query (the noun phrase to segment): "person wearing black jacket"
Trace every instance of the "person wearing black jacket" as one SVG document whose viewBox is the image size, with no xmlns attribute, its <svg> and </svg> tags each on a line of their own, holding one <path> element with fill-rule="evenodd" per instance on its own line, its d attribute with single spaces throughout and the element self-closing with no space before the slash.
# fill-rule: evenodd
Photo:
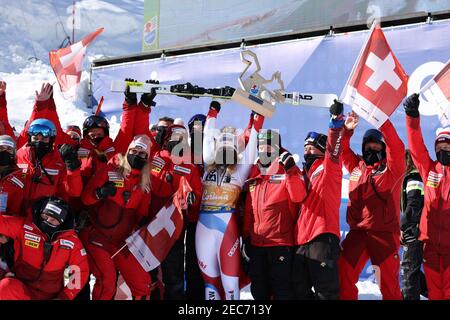
<svg viewBox="0 0 450 320">
<path fill-rule="evenodd" d="M 420 294 L 427 296 L 427 291 L 425 277 L 421 271 L 421 267 L 423 254 L 423 242 L 418 240 L 419 232 L 419 224 L 424 203 L 424 199 L 423 182 L 419 173 L 415 167 L 408 149 L 405 153 L 406 167 L 406 173 L 403 181 L 401 203 L 401 208 L 402 212 L 401 219 L 401 243 L 403 247 L 403 258 L 401 263 L 402 275 L 402 292 L 404 300 L 420 300 Z"/>
</svg>

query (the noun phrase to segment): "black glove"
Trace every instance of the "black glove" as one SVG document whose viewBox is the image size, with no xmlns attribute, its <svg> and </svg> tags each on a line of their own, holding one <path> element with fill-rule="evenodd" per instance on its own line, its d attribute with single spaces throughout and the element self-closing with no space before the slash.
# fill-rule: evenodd
<svg viewBox="0 0 450 320">
<path fill-rule="evenodd" d="M 221 106 L 219 102 L 214 100 L 212 101 L 211 101 L 209 109 L 212 110 L 217 110 L 215 111 L 220 112 Z"/>
<path fill-rule="evenodd" d="M 286 151 L 282 153 L 279 158 L 279 162 L 284 168 L 287 173 L 291 168 L 295 166 L 295 161 L 291 153 L 290 153 Z"/>
<path fill-rule="evenodd" d="M 419 105 L 420 103 L 419 98 L 419 94 L 415 93 L 406 98 L 403 104 L 405 112 L 408 116 L 415 118 L 419 117 Z"/>
<path fill-rule="evenodd" d="M 59 152 L 63 161 L 64 161 L 69 171 L 73 171 L 81 167 L 81 162 L 78 158 L 77 150 L 76 150 L 74 146 L 68 144 L 64 144 L 59 148 Z"/>
<path fill-rule="evenodd" d="M 187 194 L 186 201 L 187 205 L 191 206 L 195 203 L 196 199 L 195 193 L 194 192 L 190 192 Z"/>
<path fill-rule="evenodd" d="M 405 245 L 413 243 L 418 240 L 419 232 L 418 224 L 412 224 L 403 229 L 402 231 L 402 235 L 401 242 Z"/>
<path fill-rule="evenodd" d="M 129 106 L 136 105 L 137 103 L 137 94 L 135 93 L 130 92 L 130 87 L 128 84 L 124 93 L 125 97 L 125 100 Z M 132 82 L 137 82 L 137 80 L 129 78 L 126 78 L 125 81 Z"/>
<path fill-rule="evenodd" d="M 149 107 L 150 106 L 154 105 L 153 101 L 156 95 L 156 89 L 154 88 L 152 88 L 150 93 L 145 93 L 141 95 L 141 101 L 144 105 Z M 147 80 L 146 83 L 155 84 L 159 84 L 159 81 L 157 80 Z"/>
<path fill-rule="evenodd" d="M 98 188 L 97 188 L 95 192 L 98 199 L 104 199 L 108 197 L 109 196 L 113 196 L 116 194 L 117 190 L 114 184 L 114 182 L 108 181 L 102 187 Z"/>
<path fill-rule="evenodd" d="M 331 105 L 329 110 L 331 115 L 334 116 L 338 116 L 342 114 L 343 112 L 343 103 L 335 99 L 334 98 L 334 103 Z"/>
<path fill-rule="evenodd" d="M 246 262 L 249 262 L 251 259 L 251 246 L 250 237 L 248 236 L 242 240 L 241 256 L 243 257 Z"/>
</svg>

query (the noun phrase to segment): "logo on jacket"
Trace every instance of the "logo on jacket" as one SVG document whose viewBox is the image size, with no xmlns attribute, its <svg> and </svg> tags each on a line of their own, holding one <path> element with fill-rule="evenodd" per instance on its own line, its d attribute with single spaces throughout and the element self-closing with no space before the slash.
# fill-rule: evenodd
<svg viewBox="0 0 450 320">
<path fill-rule="evenodd" d="M 426 186 L 434 188 L 438 188 L 440 181 L 443 175 L 442 174 L 431 171 L 430 170 L 427 181 Z"/>
</svg>

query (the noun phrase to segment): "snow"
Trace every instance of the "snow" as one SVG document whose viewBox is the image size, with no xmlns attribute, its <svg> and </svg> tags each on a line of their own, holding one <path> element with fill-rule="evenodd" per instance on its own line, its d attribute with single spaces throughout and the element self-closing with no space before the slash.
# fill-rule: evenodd
<svg viewBox="0 0 450 320">
<path fill-rule="evenodd" d="M 40 89 L 43 82 L 56 83 L 54 87 L 54 96 L 62 126 L 73 124 L 81 126 L 84 119 L 92 110 L 87 108 L 87 91 L 89 74 L 85 71 L 82 76 L 82 80 L 77 92 L 78 100 L 74 101 L 64 98 L 60 91 L 54 75 L 48 61 L 48 54 L 50 50 L 57 50 L 67 35 L 72 36 L 72 0 L 58 1 L 54 0 L 50 1 L 28 0 L 10 1 L 0 0 L 0 38 L 2 42 L 0 46 L 0 80 L 7 81 L 8 114 L 12 125 L 19 131 L 23 128 L 24 122 L 29 118 L 34 102 L 35 91 Z M 75 12 L 75 33 L 76 41 L 103 26 L 105 30 L 88 48 L 86 61 L 84 70 L 88 70 L 89 63 L 96 58 L 129 54 L 140 52 L 141 45 L 144 0 L 116 0 L 112 1 L 88 0 L 76 1 Z M 119 128 L 118 119 L 113 118 L 111 122 L 111 133 L 114 137 Z"/>
<path fill-rule="evenodd" d="M 22 130 L 25 121 L 29 118 L 34 103 L 35 91 L 40 89 L 43 82 L 55 83 L 54 90 L 54 97 L 61 123 L 63 127 L 72 124 L 82 125 L 83 120 L 91 113 L 91 109 L 86 108 L 88 73 L 84 71 L 78 93 L 79 100 L 75 101 L 64 98 L 60 91 L 52 70 L 48 62 L 48 51 L 58 49 L 66 36 L 72 34 L 72 0 L 59 1 L 22 0 L 14 1 L 0 0 L 0 37 L 1 41 L 0 50 L 0 79 L 7 82 L 8 113 L 10 122 L 18 131 Z M 89 66 L 89 61 L 105 56 L 115 56 L 140 52 L 141 46 L 143 12 L 144 0 L 113 0 L 108 2 L 96 0 L 77 1 L 75 19 L 77 40 L 100 27 L 104 27 L 105 31 L 89 46 L 85 66 Z M 360 299 L 372 300 L 381 298 L 378 286 L 370 280 L 359 282 Z M 114 118 L 110 122 L 112 136 L 117 133 L 119 125 L 118 119 Z M 249 286 L 242 290 L 241 298 L 245 300 L 252 299 Z"/>
</svg>

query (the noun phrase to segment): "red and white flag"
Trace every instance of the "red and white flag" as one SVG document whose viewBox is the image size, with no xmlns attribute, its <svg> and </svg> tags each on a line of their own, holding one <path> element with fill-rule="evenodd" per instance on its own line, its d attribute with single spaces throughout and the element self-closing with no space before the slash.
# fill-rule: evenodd
<svg viewBox="0 0 450 320">
<path fill-rule="evenodd" d="M 141 228 L 126 239 L 126 243 L 130 252 L 131 252 L 146 272 L 148 272 L 158 267 L 165 258 L 174 244 L 178 240 L 183 229 L 184 222 L 183 215 L 181 211 L 187 208 L 185 201 L 187 193 L 193 191 L 184 177 L 180 179 L 180 185 L 179 189 L 167 204 L 160 210 L 152 221 L 148 225 Z"/>
<path fill-rule="evenodd" d="M 437 108 L 440 122 L 445 127 L 450 125 L 450 59 L 440 72 L 433 77 L 421 90 L 421 92 L 429 102 Z"/>
<path fill-rule="evenodd" d="M 367 40 L 361 51 L 350 76 L 340 98 L 345 103 L 352 106 L 353 111 L 373 125 L 378 129 L 383 124 L 401 103 L 407 93 L 407 87 L 408 77 L 400 64 L 394 55 L 379 25 L 374 25 Z"/>
<path fill-rule="evenodd" d="M 81 74 L 83 70 L 83 59 L 86 51 L 86 47 L 105 29 L 100 27 L 97 31 L 93 32 L 78 42 L 68 47 L 50 51 L 49 55 L 50 63 L 56 76 L 62 92 L 66 92 L 75 87 L 79 84 L 81 78 Z"/>
</svg>

